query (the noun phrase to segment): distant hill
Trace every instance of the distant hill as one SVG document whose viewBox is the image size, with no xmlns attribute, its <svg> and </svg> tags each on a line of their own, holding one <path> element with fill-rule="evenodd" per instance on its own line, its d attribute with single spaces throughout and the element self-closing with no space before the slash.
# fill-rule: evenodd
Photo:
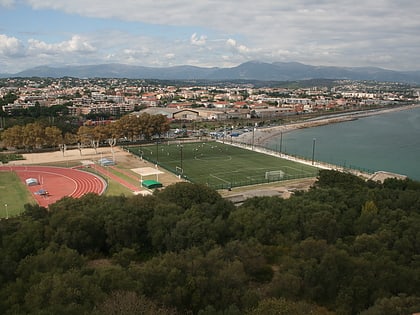
<svg viewBox="0 0 420 315">
<path fill-rule="evenodd" d="M 4 74 L 0 76 L 5 77 L 62 77 L 93 78 L 95 77 L 110 78 L 148 79 L 167 80 L 246 80 L 269 81 L 288 81 L 318 79 L 334 79 L 367 80 L 385 81 L 420 84 L 420 71 L 396 71 L 379 68 L 369 67 L 345 67 L 313 66 L 295 62 L 280 62 L 268 63 L 255 61 L 251 61 L 229 68 L 209 68 L 190 66 L 161 67 L 152 67 L 134 66 L 122 64 L 109 64 L 78 66 L 69 66 L 59 67 L 41 66 L 29 69 L 13 74 Z"/>
</svg>

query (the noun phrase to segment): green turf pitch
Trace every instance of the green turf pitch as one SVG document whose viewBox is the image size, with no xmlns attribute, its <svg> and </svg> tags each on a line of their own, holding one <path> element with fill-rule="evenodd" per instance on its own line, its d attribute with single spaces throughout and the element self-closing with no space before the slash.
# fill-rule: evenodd
<svg viewBox="0 0 420 315">
<path fill-rule="evenodd" d="M 206 184 L 217 189 L 224 188 L 249 185 L 273 181 L 316 176 L 318 172 L 317 168 L 307 165 L 256 152 L 249 150 L 216 142 L 197 142 L 193 143 L 163 143 L 145 146 L 131 147 L 127 149 L 132 153 L 154 163 L 158 163 L 161 166 L 176 174 L 180 174 L 192 182 Z M 267 172 L 273 173 L 267 177 Z"/>
</svg>

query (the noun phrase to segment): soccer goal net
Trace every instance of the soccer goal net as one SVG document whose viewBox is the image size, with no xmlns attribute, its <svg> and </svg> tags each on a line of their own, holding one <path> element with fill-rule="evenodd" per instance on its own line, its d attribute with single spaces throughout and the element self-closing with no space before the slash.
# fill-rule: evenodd
<svg viewBox="0 0 420 315">
<path fill-rule="evenodd" d="M 279 170 L 275 171 L 269 171 L 265 172 L 265 179 L 270 181 L 274 181 L 283 179 L 285 174 L 283 171 Z"/>
</svg>

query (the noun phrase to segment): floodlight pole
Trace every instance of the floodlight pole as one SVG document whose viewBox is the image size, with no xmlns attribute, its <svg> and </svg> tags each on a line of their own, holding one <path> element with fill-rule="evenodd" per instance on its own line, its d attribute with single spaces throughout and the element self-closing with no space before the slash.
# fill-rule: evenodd
<svg viewBox="0 0 420 315">
<path fill-rule="evenodd" d="M 183 146 L 181 143 L 180 148 L 180 160 L 181 170 L 183 173 Z"/>
<path fill-rule="evenodd" d="M 8 205 L 6 202 L 5 206 L 6 214 L 6 219 L 10 218 L 9 217 L 8 209 Z"/>
<path fill-rule="evenodd" d="M 255 126 L 252 131 L 252 150 L 254 150 L 254 146 L 255 134 Z"/>
<path fill-rule="evenodd" d="M 156 144 L 156 168 L 158 164 L 159 152 L 159 148 L 158 146 L 159 142 L 157 139 Z"/>
<path fill-rule="evenodd" d="M 315 152 L 315 148 L 316 138 L 313 138 L 312 153 L 312 165 L 314 165 Z"/>
<path fill-rule="evenodd" d="M 283 138 L 283 134 L 281 131 L 280 135 L 280 139 L 279 152 L 281 156 L 282 153 L 282 146 Z"/>
<path fill-rule="evenodd" d="M 226 125 L 224 125 L 223 139 L 223 143 L 224 145 L 226 134 Z"/>
<path fill-rule="evenodd" d="M 138 151 L 138 152 L 140 155 L 141 160 L 143 160 L 143 151 L 140 149 L 143 147 L 139 146 Z"/>
</svg>

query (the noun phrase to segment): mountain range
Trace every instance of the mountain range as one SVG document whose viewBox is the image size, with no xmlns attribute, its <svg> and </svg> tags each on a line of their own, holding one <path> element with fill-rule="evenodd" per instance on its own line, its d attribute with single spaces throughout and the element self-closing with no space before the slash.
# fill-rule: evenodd
<svg viewBox="0 0 420 315">
<path fill-rule="evenodd" d="M 192 66 L 154 67 L 135 66 L 123 64 L 108 64 L 58 67 L 44 66 L 35 67 L 13 74 L 0 74 L 0 77 L 50 77 L 54 78 L 65 77 L 88 78 L 116 78 L 139 79 L 176 80 L 242 80 L 265 81 L 290 81 L 316 79 L 338 79 L 383 81 L 420 84 L 420 71 L 396 71 L 373 67 L 351 67 L 317 66 L 308 65 L 296 62 L 278 62 L 270 63 L 255 61 L 250 61 L 231 68 L 221 68 L 215 67 L 209 68 Z"/>
</svg>

